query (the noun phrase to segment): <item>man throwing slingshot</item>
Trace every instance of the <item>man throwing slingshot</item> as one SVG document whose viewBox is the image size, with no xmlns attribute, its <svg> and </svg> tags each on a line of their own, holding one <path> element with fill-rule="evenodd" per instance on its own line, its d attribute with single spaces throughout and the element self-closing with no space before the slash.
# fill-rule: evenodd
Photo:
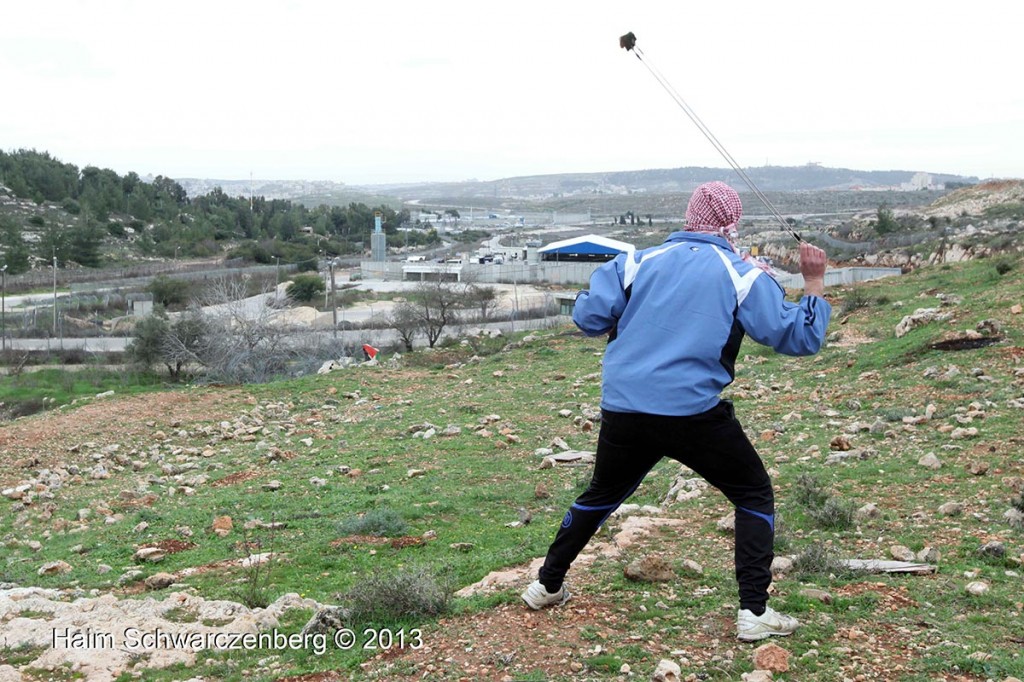
<svg viewBox="0 0 1024 682">
<path fill-rule="evenodd" d="M 566 602 L 570 596 L 563 582 L 570 565 L 610 514 L 635 491 L 649 471 L 666 455 L 686 465 L 721 491 L 735 505 L 735 570 L 740 596 L 736 635 L 747 642 L 794 632 L 799 621 L 767 607 L 773 555 L 774 499 L 771 482 L 763 464 L 735 417 L 731 402 L 720 400 L 719 393 L 734 380 L 734 364 L 744 335 L 787 355 L 812 355 L 821 348 L 832 309 L 824 297 L 825 251 L 805 242 L 800 243 L 801 271 L 804 277 L 804 295 L 798 303 L 786 302 L 783 289 L 757 262 L 744 259 L 734 246 L 742 207 L 737 192 L 722 182 L 711 182 L 696 188 L 687 206 L 685 231 L 675 232 L 660 246 L 620 255 L 594 272 L 589 289 L 578 294 L 572 320 L 588 336 L 611 335 L 603 366 L 602 415 L 594 472 L 588 489 L 569 507 L 536 580 L 521 596 L 530 608 L 538 609 Z"/>
</svg>

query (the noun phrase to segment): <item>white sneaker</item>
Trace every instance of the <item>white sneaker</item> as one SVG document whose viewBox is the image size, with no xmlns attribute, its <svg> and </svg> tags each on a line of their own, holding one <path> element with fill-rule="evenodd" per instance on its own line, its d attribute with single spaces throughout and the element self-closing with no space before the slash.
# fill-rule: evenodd
<svg viewBox="0 0 1024 682">
<path fill-rule="evenodd" d="M 538 610 L 550 606 L 555 606 L 563 604 L 569 600 L 571 595 L 564 585 L 555 593 L 549 593 L 541 582 L 538 580 L 530 584 L 528 588 L 521 594 L 522 598 L 531 609 Z"/>
<path fill-rule="evenodd" d="M 737 637 L 743 641 L 757 641 L 772 636 L 787 636 L 793 633 L 799 626 L 799 620 L 777 612 L 767 606 L 762 616 L 756 616 L 750 610 L 744 609 L 738 611 L 737 620 Z"/>
</svg>

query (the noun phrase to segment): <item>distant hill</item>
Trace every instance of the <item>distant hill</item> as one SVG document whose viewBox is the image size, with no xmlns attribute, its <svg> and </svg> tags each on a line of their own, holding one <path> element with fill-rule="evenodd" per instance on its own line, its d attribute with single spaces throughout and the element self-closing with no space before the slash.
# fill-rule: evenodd
<svg viewBox="0 0 1024 682">
<path fill-rule="evenodd" d="M 585 194 L 612 194 L 689 192 L 703 182 L 721 180 L 735 185 L 741 182 L 730 168 L 684 167 L 671 169 L 656 169 L 591 173 L 572 173 L 513 177 L 490 181 L 472 181 L 441 183 L 416 183 L 373 186 L 374 193 L 400 195 L 405 199 L 502 198 L 541 198 Z M 937 173 L 925 174 L 915 171 L 894 170 L 886 171 L 867 171 L 839 168 L 829 168 L 814 164 L 794 167 L 770 166 L 746 169 L 748 175 L 762 191 L 798 191 L 902 188 L 917 182 L 923 187 L 938 187 L 949 183 L 974 184 L 979 178 Z"/>
</svg>

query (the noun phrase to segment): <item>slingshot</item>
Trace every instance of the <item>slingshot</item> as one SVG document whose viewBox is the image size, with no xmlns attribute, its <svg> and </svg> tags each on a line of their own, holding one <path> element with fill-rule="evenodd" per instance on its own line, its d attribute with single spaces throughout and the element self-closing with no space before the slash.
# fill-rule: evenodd
<svg viewBox="0 0 1024 682">
<path fill-rule="evenodd" d="M 783 227 L 787 231 L 799 242 L 804 241 L 769 200 L 706 125 L 656 67 L 647 60 L 640 48 L 636 46 L 636 36 L 630 32 L 620 37 L 619 41 L 620 47 L 633 52 L 677 104 L 732 168 L 737 173 L 747 186 Z"/>
</svg>

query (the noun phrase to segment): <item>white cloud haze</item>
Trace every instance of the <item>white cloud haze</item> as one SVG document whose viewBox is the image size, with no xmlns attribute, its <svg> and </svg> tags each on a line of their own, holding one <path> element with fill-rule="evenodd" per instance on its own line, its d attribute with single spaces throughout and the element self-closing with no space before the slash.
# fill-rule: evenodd
<svg viewBox="0 0 1024 682">
<path fill-rule="evenodd" d="M 618 35 L 633 30 L 643 50 L 743 166 L 821 164 L 870 170 L 920 170 L 992 177 L 1024 177 L 1024 96 L 1016 81 L 1020 60 L 1018 40 L 1024 5 L 987 0 L 948 6 L 923 1 L 842 3 L 796 2 L 669 3 L 665 2 L 453 2 L 180 1 L 175 3 L 54 1 L 6 5 L 0 39 L 0 79 L 5 97 L 0 122 L 0 149 L 44 149 L 65 162 L 181 177 L 335 180 L 352 184 L 426 180 L 490 179 L 529 174 L 726 165 L 637 59 L 618 48 Z"/>
</svg>

